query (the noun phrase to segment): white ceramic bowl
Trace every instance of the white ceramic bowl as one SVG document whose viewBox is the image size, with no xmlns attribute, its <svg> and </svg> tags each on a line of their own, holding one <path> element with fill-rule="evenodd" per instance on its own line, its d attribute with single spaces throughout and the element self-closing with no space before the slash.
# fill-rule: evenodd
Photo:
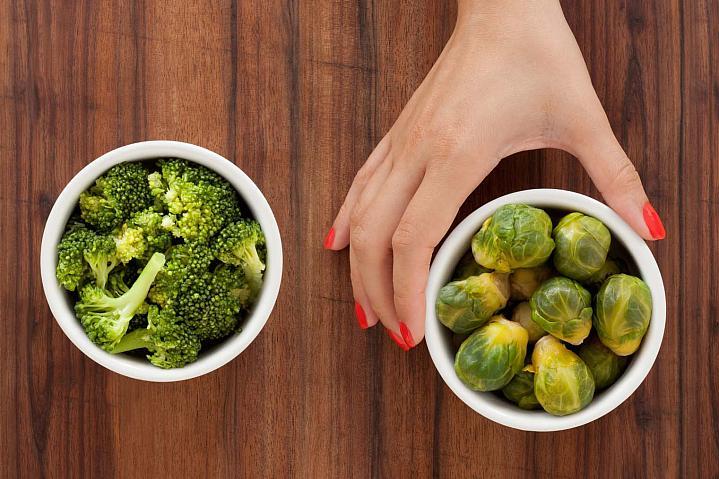
<svg viewBox="0 0 719 479">
<path fill-rule="evenodd" d="M 536 189 L 517 192 L 503 196 L 484 205 L 470 215 L 453 230 L 437 253 L 431 268 L 427 288 L 427 304 L 426 343 L 436 368 L 447 385 L 464 403 L 483 416 L 498 423 L 517 429 L 531 431 L 555 431 L 568 429 L 586 424 L 610 412 L 626 400 L 639 386 L 652 368 L 660 348 L 665 328 L 666 314 L 665 292 L 660 271 L 652 254 L 643 239 L 639 236 L 609 207 L 589 197 L 573 192 L 554 189 Z M 523 410 L 491 393 L 473 391 L 461 382 L 454 371 L 454 351 L 451 331 L 441 324 L 435 315 L 435 304 L 438 290 L 448 282 L 456 265 L 463 254 L 470 249 L 471 240 L 482 224 L 501 205 L 522 203 L 542 208 L 581 212 L 601 220 L 612 232 L 612 241 L 622 243 L 637 266 L 639 274 L 651 290 L 653 305 L 652 317 L 649 328 L 640 348 L 632 358 L 629 366 L 616 383 L 606 390 L 597 394 L 589 405 L 577 413 L 561 417 L 552 416 L 543 411 L 529 411 Z"/>
<path fill-rule="evenodd" d="M 43 234 L 41 249 L 41 274 L 44 291 L 51 310 L 59 325 L 71 341 L 85 354 L 99 364 L 117 373 L 137 379 L 161 382 L 185 380 L 208 373 L 222 366 L 236 357 L 255 339 L 265 324 L 274 306 L 280 287 L 283 263 L 281 239 L 277 223 L 268 202 L 253 181 L 235 165 L 221 156 L 204 148 L 190 144 L 172 141 L 147 141 L 120 147 L 105 154 L 88 164 L 71 180 L 58 197 L 48 217 Z M 215 171 L 231 183 L 246 203 L 255 219 L 259 222 L 266 237 L 267 249 L 267 262 L 262 289 L 250 315 L 243 322 L 242 331 L 211 348 L 201 352 L 198 360 L 182 368 L 165 370 L 154 366 L 144 359 L 121 354 L 115 355 L 106 352 L 89 340 L 74 313 L 71 298 L 58 282 L 55 276 L 57 257 L 56 247 L 61 237 L 67 222 L 78 201 L 80 193 L 89 188 L 97 178 L 111 167 L 122 162 L 154 159 L 172 157 L 185 159 L 205 166 Z"/>
</svg>

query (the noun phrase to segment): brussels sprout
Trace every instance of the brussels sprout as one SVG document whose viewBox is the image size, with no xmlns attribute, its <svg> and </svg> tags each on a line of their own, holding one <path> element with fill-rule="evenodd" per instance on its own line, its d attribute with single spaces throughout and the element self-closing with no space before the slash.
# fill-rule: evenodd
<svg viewBox="0 0 719 479">
<path fill-rule="evenodd" d="M 528 302 L 523 302 L 516 305 L 512 315 L 512 320 L 518 323 L 527 330 L 529 343 L 535 343 L 538 339 L 547 334 L 539 325 L 532 320 L 531 308 Z"/>
<path fill-rule="evenodd" d="M 594 379 L 596 388 L 598 390 L 604 389 L 614 383 L 624 370 L 628 361 L 626 357 L 619 356 L 613 353 L 610 349 L 603 345 L 595 335 L 591 335 L 589 339 L 578 348 L 577 353 L 589 368 Z"/>
<path fill-rule="evenodd" d="M 533 321 L 550 334 L 573 345 L 579 345 L 588 336 L 592 326 L 591 294 L 577 282 L 563 277 L 556 277 L 546 281 L 535 291 L 530 301 Z"/>
<path fill-rule="evenodd" d="M 611 259 L 607 259 L 602 267 L 598 271 L 587 278 L 584 282 L 589 285 L 598 287 L 608 278 L 613 275 L 621 273 L 622 271 L 618 261 Z"/>
<path fill-rule="evenodd" d="M 553 236 L 556 246 L 554 257 L 554 265 L 561 274 L 576 280 L 585 280 L 601 269 L 605 262 L 611 241 L 611 236 L 609 231 L 603 223 L 595 218 L 575 212 L 564 216 L 554 229 Z"/>
<path fill-rule="evenodd" d="M 510 401 L 518 405 L 520 408 L 529 410 L 536 409 L 541 407 L 534 393 L 534 374 L 526 369 L 517 373 L 507 385 L 502 390 L 504 397 Z"/>
<path fill-rule="evenodd" d="M 557 339 L 549 335 L 542 338 L 536 343 L 532 356 L 533 367 L 535 371 L 534 382 L 534 391 L 537 399 L 545 411 L 553 415 L 560 416 L 571 414 L 580 410 L 592 401 L 595 389 L 594 379 L 587 365 L 574 353 L 569 350 Z"/>
<path fill-rule="evenodd" d="M 513 204 L 500 207 L 491 217 L 487 219 L 472 239 L 472 251 L 477 262 L 484 267 L 503 272 L 509 272 L 514 269 L 538 266 L 544 263 L 550 256 L 554 248 L 554 242 L 551 237 L 552 223 L 548 215 L 542 210 L 522 204 Z"/>
<path fill-rule="evenodd" d="M 518 301 L 525 301 L 529 300 L 536 289 L 546 280 L 553 276 L 553 271 L 549 266 L 543 265 L 532 268 L 522 268 L 514 270 L 510 276 L 510 299 Z"/>
<path fill-rule="evenodd" d="M 639 347 L 648 328 L 652 312 L 652 300 L 651 293 L 647 285 L 639 278 L 624 274 L 618 274 L 610 277 L 605 281 L 596 296 L 596 311 L 593 323 L 601 342 L 619 356 L 627 356 L 633 354 Z"/>
<path fill-rule="evenodd" d="M 491 271 L 483 267 L 476 262 L 472 253 L 469 251 L 461 258 L 454 272 L 452 279 L 454 281 L 458 281 L 466 279 L 471 276 L 477 276 L 483 273 L 487 273 Z"/>
<path fill-rule="evenodd" d="M 439 291 L 436 306 L 436 313 L 439 321 L 456 333 L 467 333 L 485 324 L 493 314 L 506 306 L 509 294 L 509 280 L 507 274 L 499 273 L 484 273 L 477 276 L 472 276 L 464 280 L 450 282 Z"/>
<path fill-rule="evenodd" d="M 476 391 L 494 391 L 502 388 L 510 382 L 513 376 L 523 368 L 528 340 L 526 330 L 516 323 L 499 316 L 494 316 L 489 323 L 479 329 L 463 342 L 455 358 L 455 371 L 458 376 L 467 386 Z"/>
</svg>

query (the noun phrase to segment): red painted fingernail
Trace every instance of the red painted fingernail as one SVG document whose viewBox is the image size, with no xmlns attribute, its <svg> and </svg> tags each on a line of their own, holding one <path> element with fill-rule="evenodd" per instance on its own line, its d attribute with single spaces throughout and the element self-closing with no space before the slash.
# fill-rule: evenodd
<svg viewBox="0 0 719 479">
<path fill-rule="evenodd" d="M 658 214 L 651 204 L 648 202 L 644 205 L 643 212 L 643 216 L 646 224 L 652 237 L 657 240 L 665 239 L 666 232 L 662 222 Z"/>
<path fill-rule="evenodd" d="M 367 329 L 368 325 L 366 315 L 363 309 L 359 303 L 355 301 L 355 313 L 357 320 L 358 323 L 361 329 Z"/>
<path fill-rule="evenodd" d="M 405 351 L 405 352 L 409 350 L 409 348 L 399 336 L 391 330 L 388 329 L 386 330 L 391 339 L 401 348 Z"/>
<path fill-rule="evenodd" d="M 404 340 L 404 341 L 409 348 L 413 348 L 415 345 L 415 343 L 410 331 L 406 324 L 404 322 L 400 322 L 400 331 Z"/>
<path fill-rule="evenodd" d="M 334 228 L 331 228 L 325 238 L 323 244 L 325 249 L 329 249 L 332 247 L 334 240 L 335 235 L 335 231 Z"/>
</svg>

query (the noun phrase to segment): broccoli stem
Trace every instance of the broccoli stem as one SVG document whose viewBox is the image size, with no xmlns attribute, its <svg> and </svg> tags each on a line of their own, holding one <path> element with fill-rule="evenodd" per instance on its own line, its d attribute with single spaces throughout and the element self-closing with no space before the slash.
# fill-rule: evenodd
<svg viewBox="0 0 719 479">
<path fill-rule="evenodd" d="M 111 353 L 116 354 L 143 348 L 149 348 L 153 345 L 149 338 L 149 333 L 147 329 L 141 328 L 132 331 L 124 335 L 118 344 L 112 349 Z"/>
<path fill-rule="evenodd" d="M 122 316 L 132 317 L 137 309 L 142 305 L 157 274 L 163 268 L 165 261 L 165 256 L 161 253 L 154 253 L 137 279 L 129 290 L 121 296 L 115 299 Z"/>
</svg>

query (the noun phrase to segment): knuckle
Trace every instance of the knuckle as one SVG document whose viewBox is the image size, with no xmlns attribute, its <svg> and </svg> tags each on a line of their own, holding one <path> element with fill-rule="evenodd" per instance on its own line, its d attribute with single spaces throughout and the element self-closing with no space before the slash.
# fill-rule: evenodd
<svg viewBox="0 0 719 479">
<path fill-rule="evenodd" d="M 403 220 L 399 224 L 392 237 L 392 246 L 393 250 L 400 250 L 398 251 L 409 249 L 413 247 L 417 244 L 418 237 L 416 229 L 410 222 Z"/>
<path fill-rule="evenodd" d="M 369 180 L 370 176 L 369 169 L 364 165 L 355 175 L 353 182 L 361 186 L 366 185 Z"/>
<path fill-rule="evenodd" d="M 362 222 L 358 222 L 351 227 L 350 240 L 351 246 L 356 252 L 361 254 L 362 252 L 367 251 L 370 246 L 371 242 L 371 237 Z"/>
<path fill-rule="evenodd" d="M 614 171 L 603 189 L 602 193 L 615 191 L 619 192 L 624 191 L 630 191 L 641 184 L 641 180 L 637 171 L 632 162 L 627 159 Z"/>
</svg>

